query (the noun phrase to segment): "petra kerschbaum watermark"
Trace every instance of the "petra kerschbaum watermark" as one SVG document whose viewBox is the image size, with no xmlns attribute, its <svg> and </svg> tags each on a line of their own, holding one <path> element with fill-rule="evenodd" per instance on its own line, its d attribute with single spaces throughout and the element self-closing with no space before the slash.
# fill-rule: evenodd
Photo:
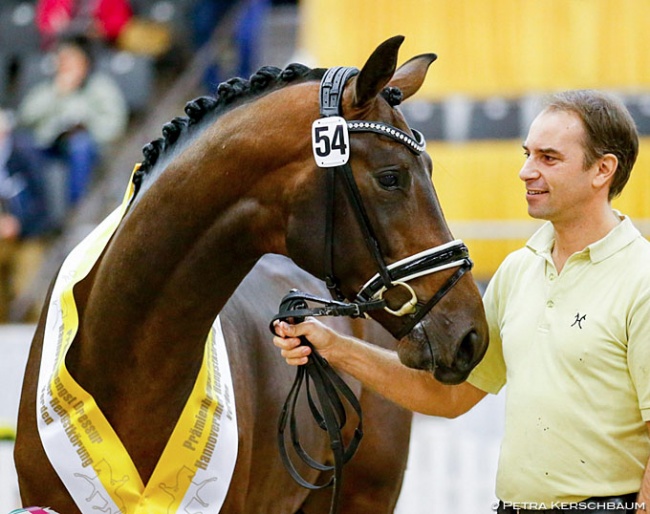
<svg viewBox="0 0 650 514">
<path fill-rule="evenodd" d="M 640 509 L 646 510 L 645 503 L 630 502 L 624 503 L 616 501 L 585 501 L 581 502 L 552 502 L 548 503 L 540 502 L 503 502 L 504 507 L 508 509 L 543 510 L 578 511 L 597 511 L 601 510 L 610 511 L 618 511 L 625 512 L 630 510 L 635 511 Z M 492 503 L 492 510 L 496 511 L 499 506 L 499 502 Z"/>
</svg>

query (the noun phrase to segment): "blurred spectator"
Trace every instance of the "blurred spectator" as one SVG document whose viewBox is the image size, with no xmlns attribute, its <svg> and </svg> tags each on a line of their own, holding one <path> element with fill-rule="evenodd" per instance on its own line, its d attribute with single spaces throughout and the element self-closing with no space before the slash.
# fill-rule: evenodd
<svg viewBox="0 0 650 514">
<path fill-rule="evenodd" d="M 41 36 L 44 47 L 48 49 L 53 45 L 58 38 L 67 33 L 73 33 L 82 34 L 93 39 L 98 39 L 109 43 L 113 43 L 132 16 L 132 10 L 129 0 L 37 0 L 35 20 Z"/>
<path fill-rule="evenodd" d="M 239 60 L 238 58 L 239 77 L 248 78 L 256 71 L 259 64 L 259 55 L 261 50 L 261 46 L 264 22 L 266 16 L 269 8 L 270 0 L 248 0 L 241 18 L 239 21 L 235 36 L 235 40 L 238 50 Z"/>
<path fill-rule="evenodd" d="M 45 202 L 45 194 L 40 175 L 40 167 L 34 153 L 20 147 L 14 137 L 10 118 L 7 112 L 0 110 L 0 322 L 7 321 L 10 302 L 28 286 L 30 278 L 40 265 L 44 253 L 46 242 L 43 236 L 49 235 L 51 226 Z"/>
<path fill-rule="evenodd" d="M 213 32 L 227 14 L 234 8 L 242 9 L 232 36 L 236 55 L 236 66 L 233 74 L 243 78 L 249 78 L 257 69 L 264 23 L 270 4 L 270 0 L 196 0 L 192 10 L 193 45 L 198 49 L 209 41 Z M 220 70 L 219 63 L 215 61 L 208 66 L 205 74 L 204 81 L 207 89 L 211 91 L 221 82 L 231 77 L 227 70 L 228 77 Z"/>
<path fill-rule="evenodd" d="M 191 19 L 193 35 L 193 44 L 198 49 L 209 41 L 214 30 L 233 7 L 239 4 L 241 0 L 195 0 L 193 4 L 191 15 Z"/>
<path fill-rule="evenodd" d="M 37 147 L 48 164 L 63 163 L 67 170 L 68 198 L 70 205 L 76 204 L 85 193 L 105 147 L 125 133 L 128 120 L 128 108 L 123 94 L 111 77 L 93 70 L 93 62 L 88 39 L 82 36 L 73 36 L 62 40 L 58 45 L 56 52 L 57 71 L 52 79 L 32 87 L 19 106 L 18 120 L 20 124 L 31 130 Z"/>
</svg>

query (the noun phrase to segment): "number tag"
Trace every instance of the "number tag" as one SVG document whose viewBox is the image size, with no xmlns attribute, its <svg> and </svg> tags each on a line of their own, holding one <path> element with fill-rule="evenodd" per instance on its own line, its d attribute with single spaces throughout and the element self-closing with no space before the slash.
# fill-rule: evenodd
<svg viewBox="0 0 650 514">
<path fill-rule="evenodd" d="M 343 165 L 348 162 L 350 153 L 349 148 L 349 137 L 347 125 L 345 118 L 334 116 L 317 119 L 312 126 L 312 146 L 315 160 L 318 166 L 326 168 Z"/>
</svg>

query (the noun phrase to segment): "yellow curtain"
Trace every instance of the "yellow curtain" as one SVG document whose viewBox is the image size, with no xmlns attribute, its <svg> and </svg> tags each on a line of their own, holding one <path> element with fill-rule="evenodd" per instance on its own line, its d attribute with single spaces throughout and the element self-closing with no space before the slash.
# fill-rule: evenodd
<svg viewBox="0 0 650 514">
<path fill-rule="evenodd" d="M 403 61 L 419 53 L 434 52 L 440 56 L 421 92 L 421 98 L 439 99 L 454 94 L 465 94 L 477 97 L 496 95 L 514 96 L 533 92 L 585 87 L 636 90 L 650 87 L 650 2 L 645 0 L 343 0 L 300 0 L 299 55 L 313 65 L 325 67 L 335 65 L 361 66 L 374 48 L 383 40 L 399 33 L 407 36 L 400 55 Z"/>
</svg>

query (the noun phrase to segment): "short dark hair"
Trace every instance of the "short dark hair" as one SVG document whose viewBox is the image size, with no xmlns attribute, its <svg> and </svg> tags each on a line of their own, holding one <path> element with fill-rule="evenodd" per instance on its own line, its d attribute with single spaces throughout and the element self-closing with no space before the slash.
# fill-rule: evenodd
<svg viewBox="0 0 650 514">
<path fill-rule="evenodd" d="M 92 67 L 94 64 L 94 46 L 90 38 L 86 35 L 75 32 L 68 33 L 65 33 L 60 36 L 56 43 L 56 51 L 63 47 L 73 47 L 81 51 L 86 57 Z"/>
<path fill-rule="evenodd" d="M 638 154 L 639 142 L 638 133 L 634 120 L 623 103 L 614 97 L 599 91 L 591 90 L 572 90 L 554 94 L 549 97 L 545 107 L 546 111 L 566 111 L 574 113 L 581 119 L 585 131 L 586 137 L 583 143 L 585 154 L 585 169 L 589 168 L 601 157 L 608 153 L 616 156 L 618 160 L 618 165 L 611 183 L 608 197 L 610 201 L 621 193 L 627 183 Z"/>
</svg>

